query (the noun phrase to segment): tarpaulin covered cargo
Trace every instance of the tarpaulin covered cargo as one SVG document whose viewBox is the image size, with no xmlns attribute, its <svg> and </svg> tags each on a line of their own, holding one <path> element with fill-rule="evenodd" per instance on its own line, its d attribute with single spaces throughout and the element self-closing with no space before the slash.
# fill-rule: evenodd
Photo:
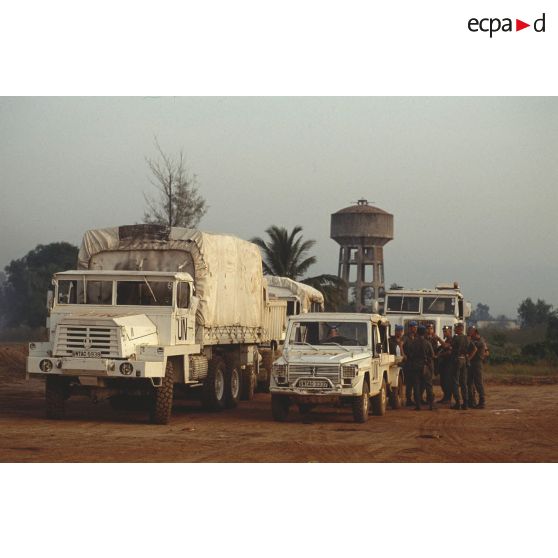
<svg viewBox="0 0 558 558">
<path fill-rule="evenodd" d="M 198 230 L 154 225 L 131 225 L 111 228 L 89 230 L 84 235 L 78 258 L 78 269 L 110 270 L 181 271 L 189 273 L 194 279 L 196 295 L 200 300 L 197 315 L 198 324 L 208 328 L 239 326 L 250 328 L 261 328 L 263 312 L 263 280 L 261 255 L 257 245 L 232 236 L 202 232 Z"/>
<path fill-rule="evenodd" d="M 304 313 L 312 311 L 312 303 L 317 305 L 322 312 L 324 308 L 324 296 L 320 291 L 308 285 L 298 282 L 286 277 L 272 276 L 265 276 L 269 289 L 270 295 L 274 295 L 278 298 L 286 298 L 291 294 L 297 297 L 301 303 L 301 312 Z"/>
</svg>

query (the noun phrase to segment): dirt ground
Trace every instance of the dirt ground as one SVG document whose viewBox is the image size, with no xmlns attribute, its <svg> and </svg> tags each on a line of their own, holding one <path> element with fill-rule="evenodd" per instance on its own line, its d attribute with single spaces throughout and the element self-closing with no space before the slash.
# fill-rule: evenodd
<svg viewBox="0 0 558 558">
<path fill-rule="evenodd" d="M 354 424 L 349 408 L 321 407 L 302 418 L 294 407 L 287 423 L 276 423 L 271 420 L 269 394 L 258 394 L 252 402 L 242 402 L 237 409 L 218 413 L 205 413 L 196 402 L 175 402 L 172 423 L 167 426 L 148 425 L 144 411 L 114 412 L 106 401 L 96 405 L 86 398 L 74 398 L 69 401 L 67 417 L 64 421 L 49 421 L 44 418 L 43 382 L 38 380 L 26 382 L 23 378 L 25 348 L 20 346 L 0 346 L 0 462 L 502 462 L 558 462 L 558 385 L 508 386 L 488 385 L 486 410 L 452 411 L 445 406 L 437 411 L 389 410 L 384 417 L 373 417 L 365 424 Z"/>
</svg>

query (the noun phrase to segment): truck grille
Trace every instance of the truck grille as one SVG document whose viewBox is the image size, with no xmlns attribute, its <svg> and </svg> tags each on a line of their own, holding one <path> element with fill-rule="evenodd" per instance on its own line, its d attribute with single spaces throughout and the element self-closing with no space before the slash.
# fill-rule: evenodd
<svg viewBox="0 0 558 558">
<path fill-rule="evenodd" d="M 90 326 L 70 326 L 60 325 L 57 330 L 56 341 L 54 356 L 72 356 L 74 351 L 85 351 L 100 352 L 102 358 L 119 358 L 119 347 L 117 333 L 117 328 L 112 327 Z"/>
<path fill-rule="evenodd" d="M 329 365 L 323 366 L 299 365 L 290 365 L 288 369 L 288 379 L 290 383 L 295 381 L 302 377 L 313 377 L 326 378 L 332 381 L 333 385 L 340 383 L 340 371 L 339 366 L 335 365 L 333 366 Z"/>
</svg>

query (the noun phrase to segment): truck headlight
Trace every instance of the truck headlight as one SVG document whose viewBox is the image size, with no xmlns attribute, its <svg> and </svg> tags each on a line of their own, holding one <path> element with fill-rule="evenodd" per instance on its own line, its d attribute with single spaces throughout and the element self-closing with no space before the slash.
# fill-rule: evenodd
<svg viewBox="0 0 558 558">
<path fill-rule="evenodd" d="M 342 366 L 342 377 L 345 378 L 353 378 L 357 376 L 358 370 L 358 366 L 354 365 L 348 365 L 346 366 Z"/>
<path fill-rule="evenodd" d="M 121 374 L 126 375 L 131 375 L 133 371 L 133 366 L 132 364 L 128 362 L 124 362 L 119 367 Z"/>
<path fill-rule="evenodd" d="M 42 359 L 39 364 L 39 368 L 44 372 L 49 372 L 53 369 L 53 365 L 52 361 L 47 359 Z"/>
</svg>

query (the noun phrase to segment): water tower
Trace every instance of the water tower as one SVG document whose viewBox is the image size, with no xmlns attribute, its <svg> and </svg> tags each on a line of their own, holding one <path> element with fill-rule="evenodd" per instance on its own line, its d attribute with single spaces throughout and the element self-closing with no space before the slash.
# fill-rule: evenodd
<svg viewBox="0 0 558 558">
<path fill-rule="evenodd" d="M 340 210 L 331 215 L 331 238 L 340 245 L 338 275 L 347 283 L 347 303 L 355 305 L 356 311 L 370 310 L 374 301 L 383 298 L 385 289 L 384 280 L 384 270 L 383 247 L 386 243 L 393 239 L 393 215 L 379 208 L 370 205 L 366 199 L 359 199 L 357 204 Z"/>
</svg>

